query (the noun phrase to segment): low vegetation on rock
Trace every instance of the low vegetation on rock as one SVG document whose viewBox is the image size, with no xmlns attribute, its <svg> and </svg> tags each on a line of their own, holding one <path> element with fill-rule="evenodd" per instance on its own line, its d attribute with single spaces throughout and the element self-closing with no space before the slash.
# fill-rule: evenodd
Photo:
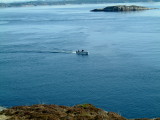
<svg viewBox="0 0 160 120">
<path fill-rule="evenodd" d="M 85 104 L 77 105 L 72 107 L 64 106 L 52 105 L 38 104 L 40 105 L 24 106 L 19 106 L 6 109 L 0 112 L 0 120 L 129 120 L 125 118 L 116 113 L 112 112 L 107 112 L 94 106 L 90 104 Z M 134 119 L 137 120 L 152 120 L 150 119 Z M 160 120 L 160 118 L 158 119 L 159 118 L 155 119 L 153 120 Z"/>
<path fill-rule="evenodd" d="M 22 106 L 14 107 L 4 110 L 0 112 L 0 115 L 4 117 L 4 115 L 8 117 L 7 118 L 6 120 L 125 120 L 127 119 L 115 113 L 111 112 L 107 112 L 101 109 L 97 108 L 90 104 L 84 104 L 78 105 L 71 107 L 64 106 L 52 105 L 39 104 L 39 105 L 26 106 Z"/>
</svg>

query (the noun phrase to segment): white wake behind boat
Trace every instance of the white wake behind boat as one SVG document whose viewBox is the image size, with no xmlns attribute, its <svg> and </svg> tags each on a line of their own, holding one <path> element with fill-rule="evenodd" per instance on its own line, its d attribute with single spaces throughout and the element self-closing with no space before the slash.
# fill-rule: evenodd
<svg viewBox="0 0 160 120">
<path fill-rule="evenodd" d="M 78 50 L 77 52 L 76 50 L 76 54 L 79 55 L 88 55 L 88 52 L 83 50 L 81 51 Z"/>
</svg>

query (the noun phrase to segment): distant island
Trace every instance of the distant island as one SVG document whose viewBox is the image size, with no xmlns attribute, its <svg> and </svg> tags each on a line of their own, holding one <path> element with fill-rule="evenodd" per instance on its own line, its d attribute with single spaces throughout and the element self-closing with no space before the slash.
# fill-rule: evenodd
<svg viewBox="0 0 160 120">
<path fill-rule="evenodd" d="M 129 2 L 127 3 L 134 2 L 160 2 L 160 0 L 99 0 L 101 1 L 97 0 L 38 0 L 36 1 L 20 2 L 5 3 L 1 2 L 0 3 L 0 8 L 13 7 L 21 7 L 36 6 L 46 6 L 59 5 L 74 4 L 88 4 L 103 3 L 124 3 Z"/>
<path fill-rule="evenodd" d="M 0 120 L 130 120 L 114 112 L 108 112 L 94 106 L 90 104 L 82 104 L 70 107 L 66 106 L 52 105 L 41 104 L 37 104 L 39 105 L 25 106 L 19 106 L 6 109 L 2 110 L 0 113 Z M 160 118 L 156 118 L 152 119 L 143 118 L 141 119 L 129 119 L 132 120 L 160 120 Z"/>
<path fill-rule="evenodd" d="M 100 9 L 94 9 L 90 11 L 95 12 L 120 12 L 135 11 L 139 11 L 146 10 L 157 9 L 155 8 L 149 8 L 141 6 L 131 5 L 132 6 L 121 5 L 117 5 L 115 6 L 110 6 Z"/>
</svg>

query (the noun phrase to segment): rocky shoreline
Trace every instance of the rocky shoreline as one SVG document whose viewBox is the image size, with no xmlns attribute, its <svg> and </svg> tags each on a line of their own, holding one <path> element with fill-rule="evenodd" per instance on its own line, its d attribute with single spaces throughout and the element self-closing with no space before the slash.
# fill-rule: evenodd
<svg viewBox="0 0 160 120">
<path fill-rule="evenodd" d="M 145 10 L 158 9 L 156 8 L 149 8 L 141 6 L 131 5 L 132 6 L 121 5 L 117 5 L 115 6 L 109 6 L 104 8 L 96 9 L 91 10 L 91 12 L 120 12 L 135 11 L 140 11 Z"/>
<path fill-rule="evenodd" d="M 25 106 L 19 106 L 6 109 L 2 110 L 0 113 L 0 120 L 130 120 L 116 113 L 112 112 L 108 112 L 94 106 L 90 104 L 82 104 L 71 107 L 65 106 L 51 105 L 41 104 L 37 104 L 39 105 Z M 149 119 L 145 118 L 143 119 L 129 119 L 132 120 L 160 120 L 160 118 L 153 119 Z"/>
</svg>

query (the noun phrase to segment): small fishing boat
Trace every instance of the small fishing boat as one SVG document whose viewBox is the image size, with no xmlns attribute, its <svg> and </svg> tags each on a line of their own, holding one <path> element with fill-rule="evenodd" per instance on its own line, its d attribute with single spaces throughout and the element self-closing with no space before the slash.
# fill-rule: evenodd
<svg viewBox="0 0 160 120">
<path fill-rule="evenodd" d="M 76 54 L 79 55 L 88 55 L 88 52 L 83 50 L 79 51 L 80 50 L 76 51 Z"/>
</svg>

